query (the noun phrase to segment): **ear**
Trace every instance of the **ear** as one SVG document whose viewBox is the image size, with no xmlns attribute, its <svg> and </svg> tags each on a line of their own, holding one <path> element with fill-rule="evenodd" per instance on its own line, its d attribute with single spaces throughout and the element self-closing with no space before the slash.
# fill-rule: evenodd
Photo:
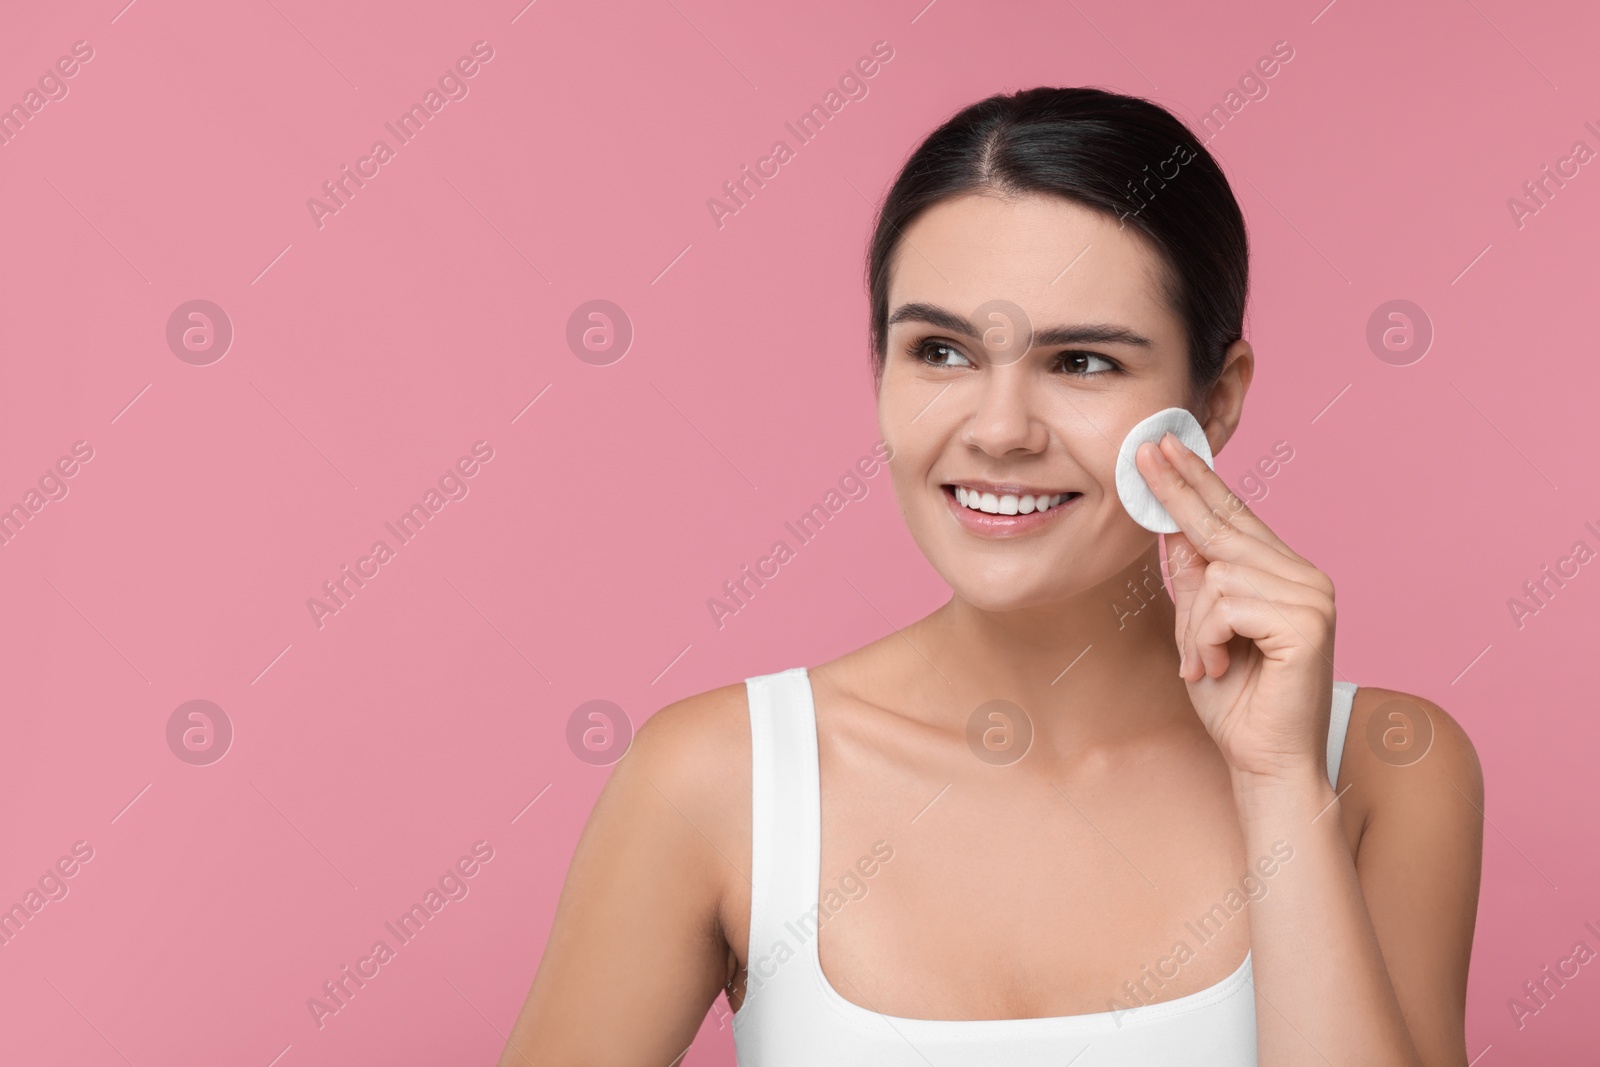
<svg viewBox="0 0 1600 1067">
<path fill-rule="evenodd" d="M 1232 343 L 1224 354 L 1223 366 L 1216 380 L 1207 391 L 1200 407 L 1201 414 L 1200 421 L 1213 455 L 1219 454 L 1235 431 L 1242 417 L 1244 400 L 1253 377 L 1254 365 L 1253 349 L 1248 341 L 1241 339 Z"/>
</svg>

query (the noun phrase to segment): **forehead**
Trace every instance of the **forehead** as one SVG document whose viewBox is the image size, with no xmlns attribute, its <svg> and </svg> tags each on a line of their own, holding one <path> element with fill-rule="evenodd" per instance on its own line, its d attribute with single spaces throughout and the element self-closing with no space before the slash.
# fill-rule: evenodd
<svg viewBox="0 0 1600 1067">
<path fill-rule="evenodd" d="M 1154 245 L 1132 226 L 1119 227 L 1118 220 L 1059 197 L 1028 195 L 1016 199 L 977 193 L 949 200 L 928 209 L 907 229 L 896 251 L 888 292 L 889 312 L 907 301 L 931 303 L 966 316 L 986 301 L 1004 298 L 1021 306 L 1036 325 L 1095 321 L 1129 325 L 1160 343 L 1179 341 L 1182 326 L 1162 293 L 1163 262 Z"/>
</svg>

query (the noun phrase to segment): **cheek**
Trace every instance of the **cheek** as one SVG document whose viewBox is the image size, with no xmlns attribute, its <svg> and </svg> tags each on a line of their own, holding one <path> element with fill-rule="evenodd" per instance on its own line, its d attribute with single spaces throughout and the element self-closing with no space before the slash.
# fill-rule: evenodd
<svg viewBox="0 0 1600 1067">
<path fill-rule="evenodd" d="M 1137 418 L 1126 419 L 1119 413 L 1104 413 L 1090 418 L 1081 412 L 1067 414 L 1052 421 L 1053 446 L 1069 457 L 1077 479 L 1086 483 L 1077 487 L 1086 492 L 1098 487 L 1115 491 L 1115 473 L 1118 450 L 1127 430 L 1137 422 Z"/>
<path fill-rule="evenodd" d="M 940 412 L 941 402 L 934 402 L 938 391 L 887 387 L 880 395 L 878 410 L 879 435 L 890 449 L 894 460 L 890 465 L 898 482 L 907 475 L 925 474 L 951 439 L 954 429 L 950 424 L 949 411 Z"/>
</svg>

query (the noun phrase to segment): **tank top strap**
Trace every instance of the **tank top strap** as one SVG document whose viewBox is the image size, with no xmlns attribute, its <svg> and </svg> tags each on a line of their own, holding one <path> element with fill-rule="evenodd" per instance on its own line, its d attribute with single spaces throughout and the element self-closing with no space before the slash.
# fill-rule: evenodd
<svg viewBox="0 0 1600 1067">
<path fill-rule="evenodd" d="M 1337 680 L 1333 684 L 1332 704 L 1328 735 L 1327 766 L 1329 780 L 1336 790 L 1343 749 L 1348 729 L 1354 695 L 1358 687 L 1356 683 Z"/>
<path fill-rule="evenodd" d="M 808 674 L 803 666 L 781 672 L 746 679 L 751 731 L 752 759 L 752 831 L 750 952 L 752 959 L 778 942 L 794 942 L 788 925 L 816 911 L 820 860 L 820 808 L 818 752 L 815 714 Z"/>
</svg>

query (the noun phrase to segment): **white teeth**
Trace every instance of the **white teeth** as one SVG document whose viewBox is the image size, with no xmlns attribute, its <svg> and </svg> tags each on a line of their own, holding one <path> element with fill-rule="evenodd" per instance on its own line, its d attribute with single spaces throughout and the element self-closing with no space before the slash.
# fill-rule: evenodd
<svg viewBox="0 0 1600 1067">
<path fill-rule="evenodd" d="M 1021 515 L 1046 511 L 1064 501 L 1068 494 L 1038 495 L 1005 495 L 1001 496 L 991 493 L 981 493 L 958 485 L 955 489 L 955 495 L 959 504 L 970 509 L 998 515 Z"/>
</svg>

